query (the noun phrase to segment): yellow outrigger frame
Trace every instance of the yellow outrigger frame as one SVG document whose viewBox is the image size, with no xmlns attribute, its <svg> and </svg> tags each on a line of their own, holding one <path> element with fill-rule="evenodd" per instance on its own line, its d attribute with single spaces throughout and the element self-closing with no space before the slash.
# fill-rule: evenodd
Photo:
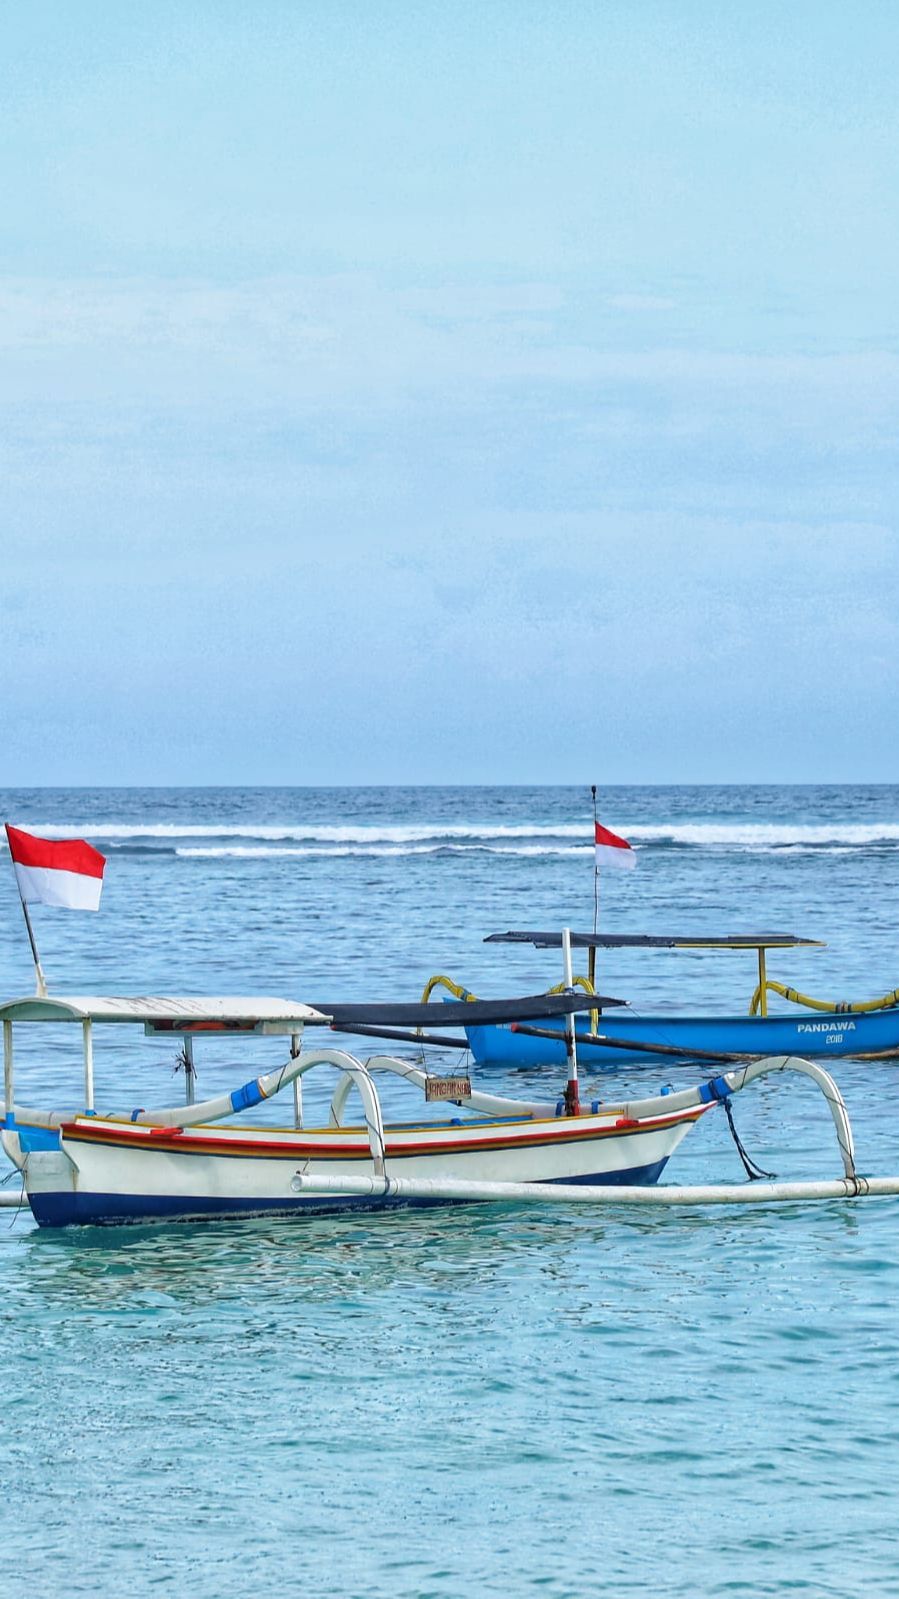
<svg viewBox="0 0 899 1599">
<path fill-rule="evenodd" d="M 768 1016 L 767 993 L 776 993 L 791 1003 L 820 1012 L 835 1014 L 864 1013 L 899 1005 L 899 987 L 874 1000 L 859 1002 L 835 1002 L 819 1000 L 767 978 L 766 953 L 769 948 L 784 948 L 782 940 L 767 942 L 763 939 L 746 939 L 745 942 L 697 939 L 688 941 L 672 940 L 670 946 L 694 949 L 756 949 L 758 956 L 758 982 L 750 1001 L 749 1016 Z M 455 998 L 462 1001 L 477 1001 L 476 995 L 444 974 L 437 973 L 429 979 L 422 992 L 421 1003 L 428 1004 L 435 988 L 443 987 Z M 573 983 L 590 996 L 595 994 L 596 945 L 588 948 L 588 976 L 574 976 Z M 591 1026 L 594 1033 L 599 1031 L 599 1011 L 591 1010 Z M 824 947 L 821 940 L 796 940 L 807 946 Z M 560 983 L 547 990 L 548 995 L 564 991 L 565 983 Z"/>
</svg>

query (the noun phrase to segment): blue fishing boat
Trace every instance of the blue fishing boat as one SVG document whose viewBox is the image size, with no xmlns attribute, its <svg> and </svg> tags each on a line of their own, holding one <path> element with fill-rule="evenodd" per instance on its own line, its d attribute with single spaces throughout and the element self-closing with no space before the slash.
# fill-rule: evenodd
<svg viewBox="0 0 899 1599">
<path fill-rule="evenodd" d="M 852 1003 L 819 1001 L 768 978 L 766 964 L 767 951 L 822 946 L 821 941 L 781 933 L 713 936 L 671 936 L 571 932 L 571 947 L 588 951 L 588 974 L 573 980 L 584 989 L 584 1008 L 575 1018 L 578 1057 L 584 1067 L 605 1067 L 669 1059 L 779 1054 L 799 1054 L 805 1057 L 857 1057 L 886 1058 L 899 1055 L 899 989 L 875 1000 Z M 622 1002 L 594 995 L 596 949 L 745 950 L 757 954 L 758 982 L 747 1014 L 703 1015 L 636 1015 Z M 468 1025 L 465 1030 L 472 1055 L 479 1066 L 519 1067 L 562 1064 L 567 1046 L 559 1024 L 541 1020 L 493 1025 Z M 485 943 L 532 944 L 536 949 L 562 949 L 562 932 L 510 932 L 490 934 Z M 457 999 L 475 997 L 441 974 L 428 981 L 423 998 L 428 999 L 442 986 Z M 795 1013 L 768 1014 L 768 994 L 774 993 L 798 1007 Z"/>
</svg>

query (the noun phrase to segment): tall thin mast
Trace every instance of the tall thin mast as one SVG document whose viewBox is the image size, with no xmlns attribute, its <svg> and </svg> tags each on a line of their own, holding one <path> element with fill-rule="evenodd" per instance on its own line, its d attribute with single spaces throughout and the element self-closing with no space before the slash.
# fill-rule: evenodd
<svg viewBox="0 0 899 1599">
<path fill-rule="evenodd" d="M 593 905 L 593 934 L 597 935 L 598 927 L 599 892 L 599 870 L 594 849 L 594 882 Z M 588 978 L 595 989 L 596 947 L 592 945 L 588 952 Z M 594 835 L 598 824 L 597 805 L 597 788 L 593 783 L 591 790 L 593 804 L 594 826 Z"/>
<path fill-rule="evenodd" d="M 575 1017 L 573 1013 L 569 1013 L 565 1020 L 566 1053 L 568 1062 L 568 1078 L 565 1094 L 566 1115 L 577 1116 L 579 1112 L 579 1092 L 576 1042 Z M 565 985 L 568 990 L 573 990 L 573 980 L 570 929 L 562 928 L 562 943 L 564 978 Z"/>
</svg>

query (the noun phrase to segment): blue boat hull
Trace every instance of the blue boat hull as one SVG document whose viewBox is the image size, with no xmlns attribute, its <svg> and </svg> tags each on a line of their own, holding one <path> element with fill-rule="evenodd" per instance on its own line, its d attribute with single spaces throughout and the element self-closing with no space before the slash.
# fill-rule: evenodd
<svg viewBox="0 0 899 1599">
<path fill-rule="evenodd" d="M 676 1048 L 688 1051 L 761 1055 L 793 1054 L 814 1058 L 838 1058 L 899 1049 L 899 1007 L 866 1013 L 754 1017 L 747 1016 L 638 1018 L 632 1015 L 609 1012 L 600 1017 L 599 1031 L 621 1041 Z M 513 1067 L 563 1064 L 566 1058 L 564 1041 L 538 1038 L 497 1025 L 466 1028 L 466 1032 L 473 1057 L 478 1065 Z M 647 1052 L 583 1043 L 578 1039 L 578 1060 L 583 1067 L 634 1065 L 672 1058 Z M 591 1032 L 590 1013 L 576 1015 L 576 1035 Z M 558 1033 L 558 1021 L 532 1024 Z"/>
</svg>

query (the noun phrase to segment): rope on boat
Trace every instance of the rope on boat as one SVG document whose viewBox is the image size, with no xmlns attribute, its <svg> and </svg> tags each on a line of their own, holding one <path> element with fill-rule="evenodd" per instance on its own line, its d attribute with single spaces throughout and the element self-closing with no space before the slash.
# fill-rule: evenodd
<svg viewBox="0 0 899 1599">
<path fill-rule="evenodd" d="M 27 1208 L 27 1199 L 24 1181 L 24 1162 L 22 1168 L 14 1167 L 0 1179 L 0 1208 L 7 1208 L 15 1210 L 17 1214 L 23 1208 Z M 13 1178 L 19 1176 L 22 1180 L 22 1185 L 18 1193 L 5 1191 L 6 1186 Z M 12 1222 L 16 1221 L 16 1216 L 12 1216 Z"/>
<path fill-rule="evenodd" d="M 750 1002 L 749 1014 L 753 1016 L 758 1014 L 764 992 L 773 992 L 792 1003 L 821 1012 L 836 1014 L 864 1013 L 899 1006 L 899 989 L 895 989 L 883 996 L 874 1000 L 856 1003 L 844 1002 L 825 1002 L 803 994 L 796 990 L 772 980 L 767 980 L 757 986 Z"/>
<path fill-rule="evenodd" d="M 739 1156 L 750 1181 L 755 1181 L 763 1179 L 774 1180 L 777 1175 L 761 1168 L 748 1154 L 737 1132 L 734 1121 L 732 1109 L 729 1098 L 724 1098 L 722 1102 L 726 1114 L 730 1132 Z"/>
</svg>

